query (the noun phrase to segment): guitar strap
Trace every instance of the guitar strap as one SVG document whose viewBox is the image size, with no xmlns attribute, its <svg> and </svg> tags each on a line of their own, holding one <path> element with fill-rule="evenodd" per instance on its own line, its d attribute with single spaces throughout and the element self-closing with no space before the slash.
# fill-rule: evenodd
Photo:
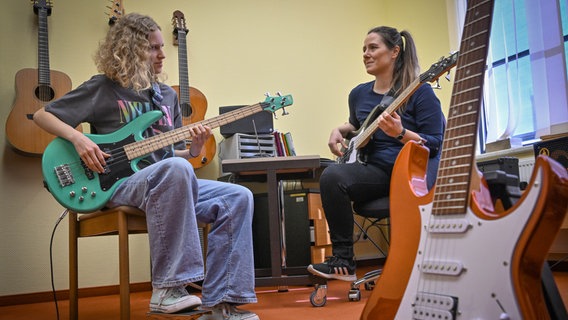
<svg viewBox="0 0 568 320">
<path fill-rule="evenodd" d="M 385 110 L 394 100 L 396 95 L 396 93 L 398 90 L 394 87 L 392 87 L 383 97 L 379 105 L 380 108 L 382 109 L 381 112 Z"/>
<path fill-rule="evenodd" d="M 369 125 L 367 124 L 374 122 L 382 112 L 384 112 L 395 99 L 396 93 L 398 90 L 393 86 L 387 93 L 385 93 L 380 103 L 372 110 L 362 126 L 364 129 Z M 368 151 L 367 149 L 370 144 L 367 144 L 361 151 L 359 156 L 359 160 L 363 163 L 367 163 L 368 157 Z M 373 136 L 370 137 L 373 139 Z"/>
<path fill-rule="evenodd" d="M 153 103 L 154 109 L 161 111 L 163 116 L 167 114 L 163 111 L 161 103 L 163 99 L 163 98 L 160 87 L 158 82 L 153 82 L 152 84 L 152 88 L 150 91 L 150 95 Z M 169 157 L 174 155 L 174 144 L 173 144 L 168 147 L 169 151 L 168 149 L 166 153 Z M 151 127 L 146 130 L 153 130 Z M 163 148 L 166 149 L 166 147 Z"/>
<path fill-rule="evenodd" d="M 161 91 L 158 83 L 157 82 L 153 82 L 152 85 L 152 90 L 150 91 L 150 95 L 152 100 L 154 104 L 155 109 L 162 111 L 161 104 L 162 99 L 163 101 L 163 96 L 161 95 Z"/>
</svg>

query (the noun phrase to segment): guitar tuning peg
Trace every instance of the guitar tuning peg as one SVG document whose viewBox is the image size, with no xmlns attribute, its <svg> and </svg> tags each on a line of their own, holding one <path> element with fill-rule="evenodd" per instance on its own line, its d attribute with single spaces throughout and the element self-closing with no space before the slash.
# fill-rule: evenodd
<svg viewBox="0 0 568 320">
<path fill-rule="evenodd" d="M 450 81 L 451 80 L 450 71 L 448 71 L 445 77 L 447 81 Z"/>
<path fill-rule="evenodd" d="M 270 93 L 268 92 L 267 91 L 264 95 L 267 97 L 270 97 Z"/>
<path fill-rule="evenodd" d="M 440 82 L 439 84 L 439 79 L 436 79 L 435 85 L 432 85 L 432 88 L 435 89 L 441 89 Z"/>
<path fill-rule="evenodd" d="M 277 94 L 277 96 L 281 97 L 282 96 L 281 92 L 278 91 L 276 94 Z"/>
<path fill-rule="evenodd" d="M 285 108 L 285 107 L 282 108 L 283 112 L 282 110 L 282 115 L 284 116 L 289 114 Z"/>
</svg>

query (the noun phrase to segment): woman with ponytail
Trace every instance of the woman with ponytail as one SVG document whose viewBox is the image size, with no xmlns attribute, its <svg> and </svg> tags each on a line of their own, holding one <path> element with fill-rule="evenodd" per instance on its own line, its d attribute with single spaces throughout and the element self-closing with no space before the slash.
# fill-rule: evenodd
<svg viewBox="0 0 568 320">
<path fill-rule="evenodd" d="M 354 224 L 352 206 L 352 202 L 363 202 L 387 196 L 389 192 L 392 169 L 398 154 L 405 143 L 411 140 L 422 141 L 430 150 L 430 156 L 435 157 L 441 148 L 445 125 L 445 121 L 439 101 L 429 84 L 425 83 L 419 87 L 396 113 L 390 114 L 383 112 L 375 119 L 378 129 L 365 147 L 361 149 L 357 161 L 339 163 L 328 166 L 323 172 L 320 179 L 320 190 L 324 210 L 329 227 L 332 246 L 332 257 L 323 263 L 308 266 L 308 271 L 320 277 L 350 281 L 356 280 L 353 244 Z M 363 47 L 363 62 L 367 73 L 373 77 L 371 81 L 357 85 L 350 93 L 348 98 L 349 116 L 348 121 L 332 130 L 328 143 L 331 152 L 339 158 L 344 156 L 343 151 L 347 146 L 344 140 L 361 127 L 377 105 L 386 103 L 390 97 L 395 97 L 419 77 L 420 70 L 414 40 L 408 31 L 399 31 L 393 27 L 382 26 L 371 29 L 365 37 Z M 428 177 L 428 187 L 432 187 L 436 175 Z"/>
</svg>

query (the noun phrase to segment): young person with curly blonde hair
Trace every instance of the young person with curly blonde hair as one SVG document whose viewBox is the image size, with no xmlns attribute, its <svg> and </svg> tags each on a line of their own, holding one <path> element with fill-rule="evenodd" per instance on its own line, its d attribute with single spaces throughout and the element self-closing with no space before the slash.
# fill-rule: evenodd
<svg viewBox="0 0 568 320">
<path fill-rule="evenodd" d="M 249 190 L 239 185 L 197 178 L 188 159 L 200 153 L 204 143 L 211 134 L 211 129 L 200 124 L 190 127 L 192 140 L 189 150 L 183 141 L 152 153 L 139 163 L 142 168 L 131 175 L 119 185 L 106 205 L 110 207 L 125 205 L 138 207 L 146 213 L 150 246 L 153 293 L 150 302 L 150 309 L 157 312 L 172 313 L 200 306 L 213 311 L 201 319 L 260 319 L 254 313 L 238 309 L 238 305 L 257 302 L 254 287 L 254 272 L 252 238 L 253 196 Z M 164 42 L 159 25 L 149 16 L 131 13 L 121 18 L 109 31 L 105 39 L 100 45 L 95 57 L 96 64 L 100 72 L 61 98 L 34 113 L 34 121 L 46 131 L 70 141 L 87 168 L 103 174 L 109 154 L 82 133 L 73 128 L 84 122 L 89 123 L 97 134 L 108 134 L 116 131 L 146 112 L 159 109 L 164 115 L 143 132 L 146 138 L 183 126 L 177 94 L 171 87 L 159 81 L 165 57 L 163 49 Z M 211 224 L 207 252 L 207 273 L 205 273 L 197 223 Z M 201 297 L 189 294 L 185 288 L 186 284 L 202 280 L 203 286 Z"/>
</svg>

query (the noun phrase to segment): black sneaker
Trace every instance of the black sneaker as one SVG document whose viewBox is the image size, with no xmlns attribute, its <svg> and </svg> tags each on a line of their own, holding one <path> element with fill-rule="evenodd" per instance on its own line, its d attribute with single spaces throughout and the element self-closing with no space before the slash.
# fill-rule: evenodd
<svg viewBox="0 0 568 320">
<path fill-rule="evenodd" d="M 357 280 L 355 273 L 356 265 L 354 260 L 350 260 L 338 258 L 338 257 L 333 256 L 323 263 L 309 265 L 307 269 L 311 273 L 317 276 L 322 277 L 328 279 L 334 279 L 351 282 Z"/>
</svg>

